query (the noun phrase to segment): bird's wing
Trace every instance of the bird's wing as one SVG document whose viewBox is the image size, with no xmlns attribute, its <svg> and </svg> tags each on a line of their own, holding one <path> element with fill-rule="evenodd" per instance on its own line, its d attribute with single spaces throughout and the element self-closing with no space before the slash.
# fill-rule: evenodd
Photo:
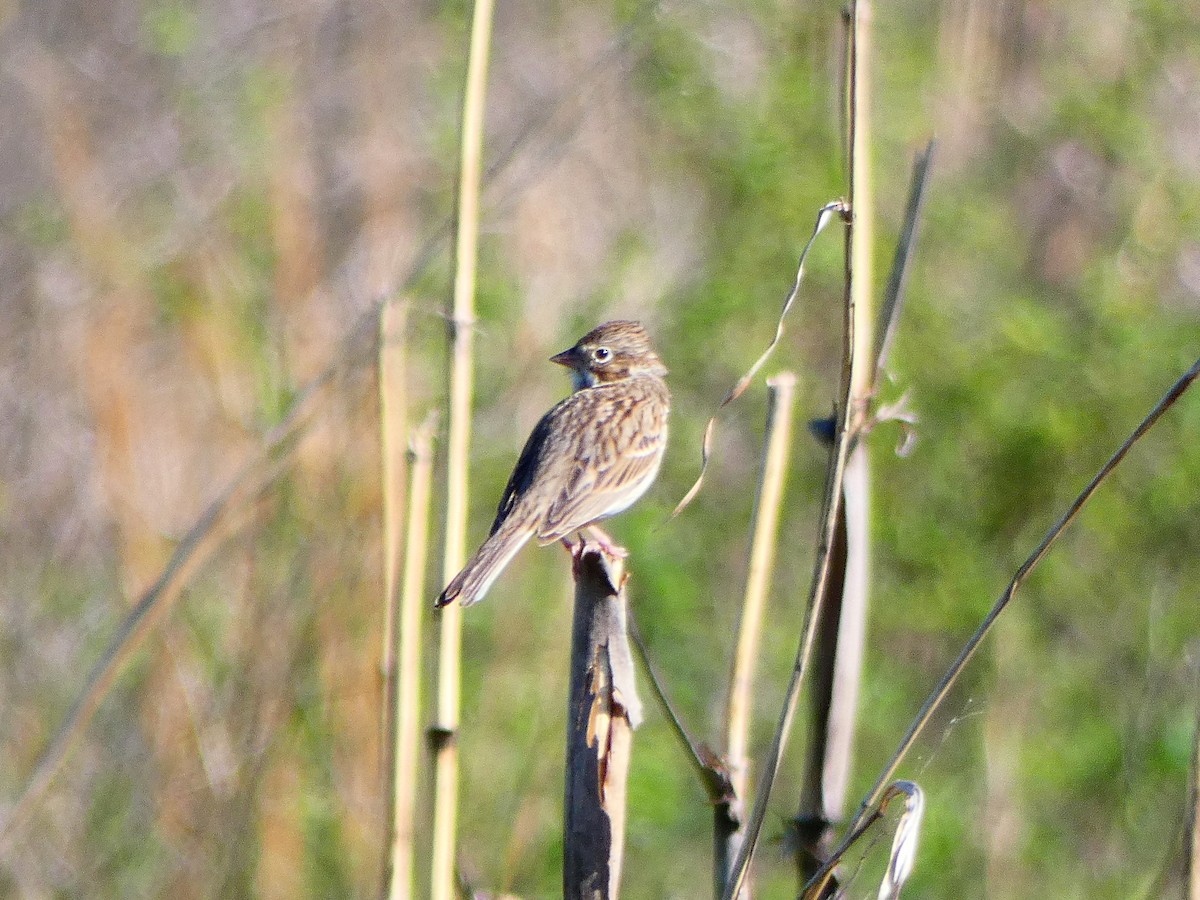
<svg viewBox="0 0 1200 900">
<path fill-rule="evenodd" d="M 562 489 L 549 505 L 538 532 L 538 539 L 544 543 L 559 539 L 576 530 L 625 508 L 645 490 L 660 464 L 666 440 L 665 410 L 663 404 L 641 395 L 609 395 L 599 391 L 572 395 L 596 408 L 564 410 L 579 429 L 574 439 L 555 448 L 562 453 Z"/>
<path fill-rule="evenodd" d="M 498 506 L 497 513 L 489 534 L 494 535 L 512 512 L 521 497 L 528 494 L 529 489 L 543 463 L 547 452 L 548 438 L 553 428 L 553 418 L 563 404 L 559 404 L 545 415 L 538 423 L 530 434 L 511 475 Z"/>
</svg>

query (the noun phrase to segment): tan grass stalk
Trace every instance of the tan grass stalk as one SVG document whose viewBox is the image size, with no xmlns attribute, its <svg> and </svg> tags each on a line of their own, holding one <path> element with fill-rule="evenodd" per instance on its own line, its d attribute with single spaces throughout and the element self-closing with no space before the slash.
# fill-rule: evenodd
<svg viewBox="0 0 1200 900">
<path fill-rule="evenodd" d="M 821 766 L 821 802 L 824 816 L 831 821 L 841 819 L 850 770 L 865 638 L 869 584 L 870 535 L 869 530 L 870 471 L 865 442 L 857 441 L 847 460 L 842 486 L 842 508 L 839 515 L 845 524 L 846 552 L 844 569 L 840 573 L 840 603 L 826 731 L 826 754 Z M 876 355 L 873 345 L 874 239 L 874 197 L 871 158 L 871 6 L 869 0 L 855 0 L 851 8 L 850 45 L 847 86 L 850 158 L 849 195 L 853 224 L 846 232 L 849 266 L 846 275 L 850 304 L 848 325 L 854 345 L 849 394 L 850 435 L 860 435 L 875 391 Z"/>
<path fill-rule="evenodd" d="M 873 365 L 870 340 L 860 337 L 861 328 L 869 328 L 867 303 L 860 304 L 857 264 L 868 261 L 869 247 L 855 249 L 855 233 L 859 225 L 855 189 L 862 186 L 854 168 L 864 160 L 866 129 L 859 120 L 867 114 L 856 93 L 863 46 L 858 41 L 859 27 L 866 18 L 865 0 L 857 0 L 851 5 L 850 16 L 847 89 L 849 93 L 850 167 L 849 215 L 846 219 L 846 293 L 842 373 L 834 448 L 829 462 L 818 549 L 803 631 L 773 741 L 762 771 L 754 807 L 746 828 L 744 841 L 723 896 L 727 900 L 737 897 L 746 876 L 765 816 L 766 809 L 794 718 L 801 688 L 808 674 L 823 604 L 830 590 L 831 552 L 843 507 L 842 496 L 845 471 L 851 443 L 855 440 L 865 417 L 865 398 L 854 392 L 871 381 L 859 371 L 862 366 Z"/>
<path fill-rule="evenodd" d="M 383 685 L 381 709 L 381 744 L 382 770 L 387 780 L 385 795 L 394 801 L 398 787 L 392 779 L 396 769 L 397 739 L 396 701 L 397 697 L 397 621 L 399 613 L 399 576 L 406 484 L 405 438 L 407 430 L 407 395 L 404 336 L 407 313 L 407 306 L 388 300 L 380 309 L 378 375 L 380 422 L 380 449 L 382 485 L 383 597 L 384 622 L 380 669 Z M 395 834 L 390 827 L 385 827 L 384 860 L 384 891 L 394 878 L 393 862 Z"/>
<path fill-rule="evenodd" d="M 618 894 L 624 847 L 626 782 L 631 754 L 632 731 L 641 720 L 641 706 L 636 691 L 627 623 L 624 567 L 622 560 L 610 557 L 594 544 L 584 545 L 575 568 L 575 594 L 570 671 L 564 807 L 563 897 L 569 900 L 615 900 Z"/>
<path fill-rule="evenodd" d="M 407 317 L 407 307 L 387 301 L 380 311 L 380 336 L 378 369 L 382 482 L 383 529 L 384 631 L 380 665 L 384 688 L 384 701 L 381 711 L 385 772 L 391 769 L 390 749 L 394 741 L 394 702 L 396 683 L 396 619 L 398 614 L 400 553 L 404 532 L 402 519 L 405 501 L 407 410 L 407 389 L 405 373 L 404 331 Z"/>
<path fill-rule="evenodd" d="M 425 597 L 425 577 L 432 474 L 432 445 L 436 419 L 431 414 L 414 433 L 411 443 L 411 479 L 404 560 L 404 579 L 398 619 L 398 672 L 395 719 L 394 783 L 389 899 L 396 900 L 414 896 L 413 864 L 420 723 L 420 678 L 422 618 Z"/>
<path fill-rule="evenodd" d="M 474 9 L 464 102 L 457 230 L 455 240 L 455 276 L 452 315 L 452 345 L 447 462 L 447 492 L 443 571 L 443 584 L 449 581 L 465 562 L 466 522 L 468 490 L 468 458 L 472 388 L 472 354 L 483 125 L 493 5 L 492 0 L 477 0 Z M 452 900 L 456 885 L 455 870 L 458 779 L 457 734 L 460 702 L 461 608 L 453 603 L 441 612 L 437 706 L 435 727 L 435 779 L 431 882 L 431 900 Z"/>
<path fill-rule="evenodd" d="M 844 514 L 840 516 L 834 535 L 831 590 L 822 605 L 810 694 L 812 714 L 802 790 L 795 826 L 796 867 L 805 881 L 820 867 L 834 844 L 833 825 L 842 818 L 852 761 L 859 688 L 865 644 L 869 581 L 869 517 L 870 481 L 865 442 L 859 441 L 848 457 L 843 489 Z M 931 141 L 914 163 L 905 216 L 881 310 L 874 352 L 872 393 L 878 387 L 899 322 L 907 274 L 915 243 L 934 148 Z M 889 407 L 872 405 L 871 421 L 895 420 L 902 425 L 902 439 L 897 450 L 901 454 L 912 438 L 910 427 L 915 420 L 902 399 Z"/>
<path fill-rule="evenodd" d="M 749 735 L 755 675 L 764 611 L 773 571 L 779 518 L 790 448 L 796 375 L 785 371 L 768 380 L 769 392 L 763 463 L 752 521 L 750 561 L 728 694 L 725 754 L 733 795 L 714 806 L 714 878 L 717 896 L 723 891 L 742 842 L 749 761 Z M 748 886 L 739 896 L 749 898 Z"/>
<path fill-rule="evenodd" d="M 848 108 L 849 146 L 849 200 L 853 225 L 846 229 L 846 290 L 854 351 L 853 356 L 860 364 L 849 367 L 852 426 L 852 432 L 858 433 L 874 386 L 872 307 L 874 285 L 873 266 L 874 244 L 874 204 L 870 149 L 870 66 L 871 8 L 869 0 L 854 0 L 850 8 L 849 44 L 846 97 Z"/>
</svg>

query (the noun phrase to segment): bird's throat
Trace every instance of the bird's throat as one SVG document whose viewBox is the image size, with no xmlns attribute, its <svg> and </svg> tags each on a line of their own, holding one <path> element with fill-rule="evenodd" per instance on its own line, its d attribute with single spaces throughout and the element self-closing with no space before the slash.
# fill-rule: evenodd
<svg viewBox="0 0 1200 900">
<path fill-rule="evenodd" d="M 572 375 L 573 389 L 578 391 L 595 386 L 600 382 L 595 373 L 585 368 L 572 368 Z"/>
</svg>

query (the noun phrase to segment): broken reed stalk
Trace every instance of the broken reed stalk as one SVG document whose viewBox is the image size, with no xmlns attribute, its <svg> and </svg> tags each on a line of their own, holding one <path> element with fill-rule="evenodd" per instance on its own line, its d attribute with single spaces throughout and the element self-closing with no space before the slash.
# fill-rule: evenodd
<svg viewBox="0 0 1200 900">
<path fill-rule="evenodd" d="M 385 301 L 380 311 L 378 372 L 382 495 L 383 584 L 384 631 L 380 667 L 383 685 L 381 715 L 382 770 L 387 780 L 384 797 L 394 797 L 397 786 L 391 779 L 395 771 L 397 674 L 396 664 L 400 550 L 403 533 L 402 517 L 404 508 L 406 463 L 404 447 L 407 428 L 407 397 L 403 341 L 407 307 L 391 301 Z M 393 877 L 394 852 L 388 852 L 396 837 L 385 819 L 384 870 L 384 893 Z"/>
<path fill-rule="evenodd" d="M 404 577 L 397 620 L 398 642 L 398 677 L 396 693 L 393 809 L 391 822 L 390 877 L 387 894 L 390 900 L 401 900 L 415 895 L 414 878 L 414 845 L 420 724 L 420 694 L 422 614 L 425 600 L 425 581 L 433 458 L 432 447 L 437 418 L 432 412 L 413 434 L 409 452 L 411 466 L 404 560 Z"/>
<path fill-rule="evenodd" d="M 468 486 L 468 457 L 472 387 L 472 355 L 483 125 L 493 5 L 492 0 L 475 0 L 464 100 L 457 228 L 455 234 L 455 273 L 451 325 L 452 339 L 447 457 L 447 492 L 442 584 L 448 582 L 464 564 Z M 431 900 L 453 900 L 456 885 L 455 870 L 458 785 L 457 731 L 460 705 L 461 608 L 453 603 L 441 611 L 436 721 L 431 732 L 435 751 L 434 823 L 432 839 Z"/>
<path fill-rule="evenodd" d="M 830 573 L 817 617 L 810 713 L 810 740 L 798 813 L 797 865 L 802 884 L 815 873 L 832 844 L 832 824 L 842 818 L 851 759 L 865 636 L 869 581 L 869 466 L 865 443 L 857 440 L 849 455 L 840 487 L 842 501 L 837 517 Z M 852 3 L 847 24 L 845 88 L 849 191 L 852 226 L 846 229 L 845 288 L 848 323 L 856 364 L 849 371 L 849 429 L 852 436 L 860 434 L 874 392 L 875 356 L 872 322 L 874 230 L 870 148 L 870 7 L 867 0 Z"/>
<path fill-rule="evenodd" d="M 854 393 L 855 386 L 864 384 L 859 367 L 875 364 L 870 358 L 870 342 L 861 340 L 858 331 L 869 324 L 865 305 L 860 313 L 854 280 L 861 274 L 855 269 L 856 262 L 867 261 L 864 249 L 855 250 L 857 222 L 855 189 L 863 187 L 853 168 L 865 158 L 865 131 L 859 119 L 866 114 L 855 94 L 862 45 L 857 40 L 859 26 L 865 18 L 865 0 L 856 0 L 851 4 L 849 33 L 848 82 L 851 138 L 849 212 L 846 218 L 846 300 L 844 314 L 842 369 L 834 447 L 828 468 L 818 548 L 801 639 L 771 747 L 762 770 L 753 810 L 747 824 L 744 841 L 723 896 L 724 900 L 736 899 L 747 874 L 794 718 L 801 688 L 808 674 L 822 605 L 829 591 L 832 550 L 842 508 L 842 491 L 849 450 L 862 425 L 865 411 L 864 398 Z M 860 343 L 866 352 L 859 354 Z"/>
<path fill-rule="evenodd" d="M 946 697 L 998 617 L 1015 596 L 1026 579 L 1047 554 L 1061 535 L 1077 516 L 1103 482 L 1135 445 L 1200 377 L 1200 358 L 1175 383 L 1094 476 L 1019 568 L 1003 592 L 924 703 L 891 758 L 862 802 L 842 841 L 823 867 L 805 887 L 802 898 L 818 897 L 835 865 L 852 843 L 866 831 L 872 815 L 903 760 Z"/>
<path fill-rule="evenodd" d="M 608 555 L 599 545 L 588 542 L 581 549 L 574 569 L 575 593 L 570 672 L 564 803 L 563 897 L 572 900 L 614 900 L 618 894 L 624 844 L 626 782 L 631 752 L 632 732 L 641 721 L 641 706 L 636 691 L 633 658 L 629 642 L 623 560 Z"/>
<path fill-rule="evenodd" d="M 731 795 L 714 805 L 714 880 L 716 897 L 723 891 L 742 842 L 749 761 L 749 735 L 754 683 L 764 610 L 773 571 L 778 525 L 790 448 L 796 377 L 792 372 L 783 372 L 768 380 L 768 407 L 763 462 L 752 521 L 750 561 L 728 694 L 725 757 L 733 790 Z M 747 886 L 740 895 L 745 900 L 750 894 Z"/>
</svg>

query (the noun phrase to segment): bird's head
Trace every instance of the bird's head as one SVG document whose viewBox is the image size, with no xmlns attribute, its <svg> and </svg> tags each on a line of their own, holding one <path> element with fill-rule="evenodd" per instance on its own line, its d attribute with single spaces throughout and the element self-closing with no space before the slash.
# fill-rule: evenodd
<svg viewBox="0 0 1200 900">
<path fill-rule="evenodd" d="M 602 324 L 585 335 L 572 347 L 552 357 L 550 361 L 571 368 L 576 389 L 618 381 L 639 375 L 648 374 L 662 377 L 668 372 L 656 353 L 644 328 L 638 322 L 617 320 Z"/>
</svg>

